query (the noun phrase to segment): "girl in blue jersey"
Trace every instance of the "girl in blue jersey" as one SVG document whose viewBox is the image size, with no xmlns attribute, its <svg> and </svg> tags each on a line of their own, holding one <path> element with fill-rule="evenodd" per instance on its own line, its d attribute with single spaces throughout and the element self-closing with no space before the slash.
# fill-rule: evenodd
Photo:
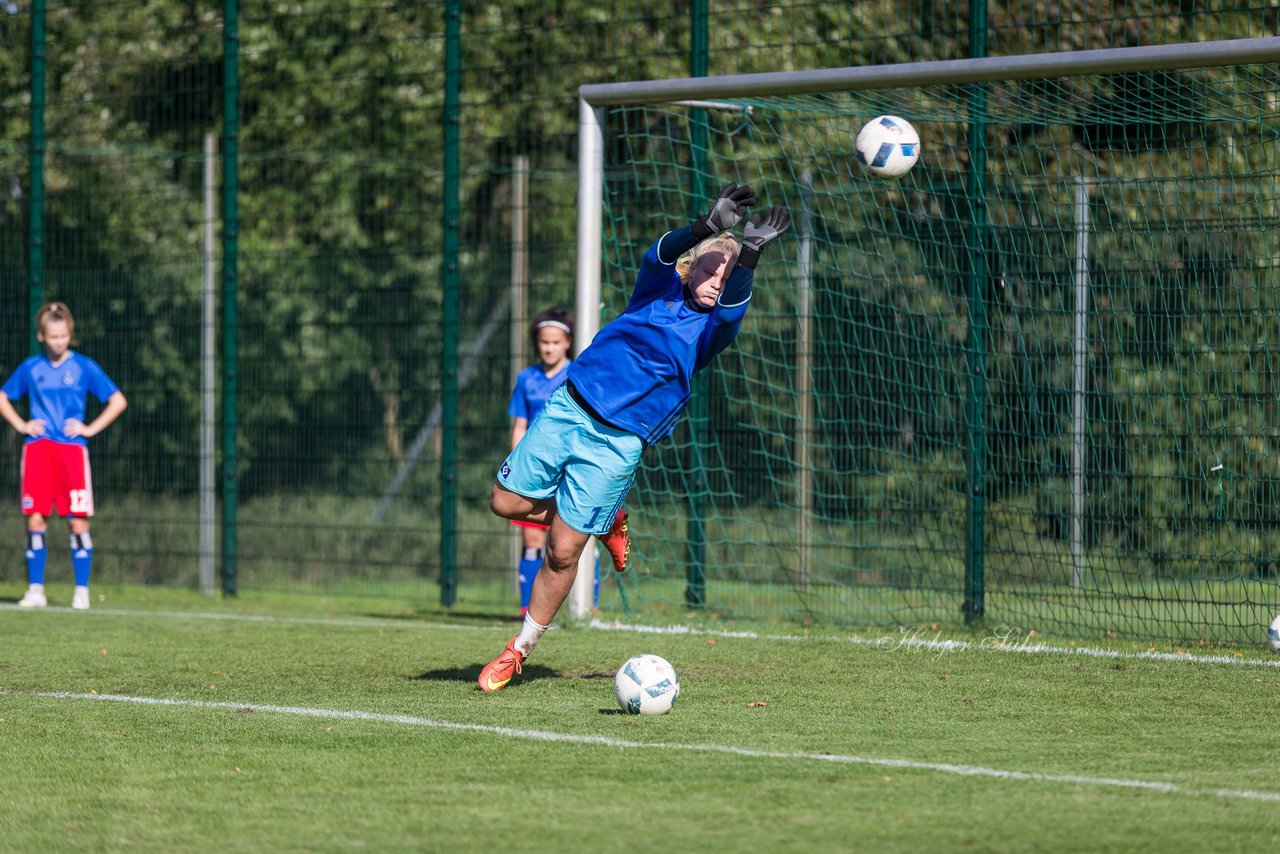
<svg viewBox="0 0 1280 854">
<path fill-rule="evenodd" d="M 631 299 L 623 313 L 603 328 L 569 368 L 567 382 L 552 394 L 542 414 L 501 466 L 491 494 L 491 508 L 498 516 L 550 525 L 544 564 L 534 583 L 524 625 L 499 656 L 481 670 L 478 686 L 486 693 L 502 689 L 522 668 L 522 664 L 552 621 L 573 583 L 579 557 L 591 535 L 600 536 L 619 572 L 625 570 L 630 548 L 624 501 L 645 448 L 671 434 L 690 397 L 692 377 L 735 339 L 750 300 L 753 275 L 763 249 L 791 228 L 787 210 L 776 204 L 764 218 L 752 216 L 740 242 L 729 233 L 756 201 L 753 188 L 729 184 L 699 220 L 663 235 L 644 255 Z"/>
<path fill-rule="evenodd" d="M 75 585 L 71 604 L 74 609 L 88 609 L 93 544 L 88 533 L 94 509 L 87 439 L 99 434 L 122 413 L 128 404 L 123 394 L 95 361 L 70 349 L 74 344 L 74 318 L 64 304 L 54 302 L 41 307 L 36 316 L 37 338 L 43 345 L 43 353 L 23 361 L 0 389 L 0 416 L 26 438 L 22 459 L 22 510 L 26 518 L 26 556 L 29 586 L 19 606 L 42 607 L 48 603 L 44 591 L 46 518 L 52 509 L 68 520 Z M 94 420 L 84 424 L 86 397 L 90 392 L 106 405 Z M 29 400 L 30 420 L 21 417 L 11 402 L 25 395 Z"/>
<path fill-rule="evenodd" d="M 541 361 L 524 369 L 517 377 L 508 410 L 512 420 L 511 449 L 516 447 L 551 395 L 567 378 L 573 338 L 573 316 L 566 308 L 554 307 L 539 313 L 531 322 L 529 331 L 530 341 Z M 521 529 L 522 551 L 517 570 L 521 600 L 521 618 L 527 614 L 532 586 L 543 560 L 548 525 L 516 519 L 509 522 Z"/>
</svg>

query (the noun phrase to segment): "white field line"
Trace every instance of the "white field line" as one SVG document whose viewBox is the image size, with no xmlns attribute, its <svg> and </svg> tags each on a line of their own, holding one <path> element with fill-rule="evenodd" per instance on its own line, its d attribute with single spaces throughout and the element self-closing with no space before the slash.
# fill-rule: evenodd
<svg viewBox="0 0 1280 854">
<path fill-rule="evenodd" d="M 291 625 L 310 625 L 344 627 L 467 630 L 489 630 L 493 626 L 430 622 L 415 619 L 395 620 L 372 618 L 354 618 L 294 617 L 267 615 L 187 611 L 137 610 L 102 608 L 95 607 L 89 613 L 93 615 L 104 615 L 134 618 L 159 618 L 261 623 Z M 23 608 L 11 603 L 0 604 L 0 609 L 33 613 L 44 612 L 60 612 L 84 615 L 68 607 L 50 606 L 34 610 Z"/>
<path fill-rule="evenodd" d="M 704 629 L 681 625 L 656 626 L 592 619 L 586 626 L 594 630 L 627 633 L 703 636 L 721 638 L 789 642 L 846 643 L 889 651 L 914 651 L 939 654 L 969 651 L 1075 656 L 1106 659 L 1141 660 L 1195 664 L 1219 664 L 1280 669 L 1280 658 L 1272 659 L 1199 654 L 1183 652 L 1129 651 L 1087 646 L 1060 646 L 1041 643 L 1003 627 L 997 628 L 994 634 L 977 641 L 944 639 L 939 631 L 928 637 L 927 629 L 901 628 L 896 633 L 872 638 L 856 635 L 792 635 L 730 630 Z M 490 632 L 499 626 L 432 622 L 408 619 L 403 620 L 295 617 L 228 613 L 94 608 L 90 614 L 137 618 L 159 618 L 364 628 L 434 629 Z M 39 610 L 84 615 L 66 607 L 49 606 Z M 0 611 L 29 611 L 11 603 L 0 603 Z"/>
<path fill-rule="evenodd" d="M 970 777 L 981 777 L 1006 780 L 1121 788 L 1200 797 L 1206 796 L 1280 803 L 1280 792 L 1234 789 L 1199 789 L 1166 782 L 1000 769 L 981 766 L 844 754 L 757 750 L 729 745 L 633 741 L 606 737 L 436 720 L 412 715 L 398 715 L 349 710 L 144 697 L 123 695 L 56 692 L 38 692 L 26 695 L 46 698 L 127 703 L 152 706 L 262 712 L 327 719 L 360 721 L 495 735 L 500 737 L 604 747 L 612 749 L 649 749 L 698 753 L 726 754 L 748 758 L 788 761 L 806 761 L 935 772 Z M 0 691 L 0 696 L 18 694 Z"/>
<path fill-rule="evenodd" d="M 872 638 L 854 635 L 828 637 L 764 634 L 751 631 L 729 631 L 700 629 L 686 626 L 652 626 L 607 622 L 595 619 L 589 624 L 595 629 L 655 634 L 696 635 L 798 642 L 817 641 L 848 643 L 859 646 L 869 646 L 888 651 L 903 650 L 930 652 L 938 654 L 973 650 L 1012 653 L 1081 656 L 1097 658 L 1163 661 L 1198 664 L 1221 664 L 1280 668 L 1280 659 L 1261 659 L 1223 655 L 1206 655 L 1183 652 L 1129 651 L 1083 646 L 1057 646 L 1037 642 L 1007 627 L 997 627 L 992 635 L 977 641 L 943 639 L 941 632 L 935 632 L 931 638 L 927 630 L 901 627 L 897 633 Z"/>
</svg>

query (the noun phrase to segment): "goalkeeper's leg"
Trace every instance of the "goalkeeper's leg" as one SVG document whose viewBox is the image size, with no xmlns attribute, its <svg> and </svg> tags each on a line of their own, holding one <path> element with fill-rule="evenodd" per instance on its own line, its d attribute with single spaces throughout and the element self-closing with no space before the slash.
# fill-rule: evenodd
<svg viewBox="0 0 1280 854">
<path fill-rule="evenodd" d="M 496 481 L 491 488 L 490 511 L 501 517 L 520 522 L 527 522 L 550 526 L 550 521 L 556 511 L 556 503 L 554 497 L 542 498 L 531 498 L 511 490 Z"/>
<path fill-rule="evenodd" d="M 481 690 L 487 692 L 498 691 L 507 685 L 513 677 L 521 672 L 523 662 L 532 651 L 567 597 L 576 576 L 579 558 L 590 537 L 571 528 L 558 517 L 553 517 L 543 564 L 535 579 L 531 593 L 529 608 L 520 631 L 506 646 L 500 655 L 482 669 L 478 681 Z"/>
</svg>

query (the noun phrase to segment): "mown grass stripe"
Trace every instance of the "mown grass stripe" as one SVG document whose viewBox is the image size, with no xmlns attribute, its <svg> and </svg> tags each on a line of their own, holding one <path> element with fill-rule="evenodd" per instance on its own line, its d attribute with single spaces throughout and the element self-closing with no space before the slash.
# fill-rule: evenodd
<svg viewBox="0 0 1280 854">
<path fill-rule="evenodd" d="M 614 738 L 438 720 L 410 715 L 399 715 L 360 711 L 262 704 L 206 701 L 107 694 L 91 694 L 64 692 L 37 692 L 27 695 L 47 698 L 128 703 L 151 706 L 263 712 L 327 719 L 363 721 L 496 735 L 501 737 L 605 747 L 612 749 L 643 749 L 728 754 L 747 758 L 792 761 L 797 760 L 936 772 L 955 775 L 1005 780 L 1122 788 L 1169 794 L 1274 802 L 1280 802 L 1280 792 L 1228 789 L 1199 789 L 1166 782 L 1095 776 L 1001 769 L 982 766 L 843 754 L 759 750 L 729 745 L 634 741 Z"/>
</svg>

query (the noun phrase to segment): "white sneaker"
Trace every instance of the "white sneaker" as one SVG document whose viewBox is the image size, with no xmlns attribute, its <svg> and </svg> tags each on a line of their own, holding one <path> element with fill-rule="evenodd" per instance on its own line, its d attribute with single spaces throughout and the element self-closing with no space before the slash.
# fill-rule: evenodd
<svg viewBox="0 0 1280 854">
<path fill-rule="evenodd" d="M 43 585 L 30 585 L 24 596 L 19 602 L 19 607 L 28 608 L 46 607 L 47 603 L 47 599 L 43 591 Z"/>
<path fill-rule="evenodd" d="M 72 609 L 82 610 L 86 610 L 90 609 L 89 590 L 87 586 L 76 586 L 74 590 L 71 605 Z"/>
</svg>

